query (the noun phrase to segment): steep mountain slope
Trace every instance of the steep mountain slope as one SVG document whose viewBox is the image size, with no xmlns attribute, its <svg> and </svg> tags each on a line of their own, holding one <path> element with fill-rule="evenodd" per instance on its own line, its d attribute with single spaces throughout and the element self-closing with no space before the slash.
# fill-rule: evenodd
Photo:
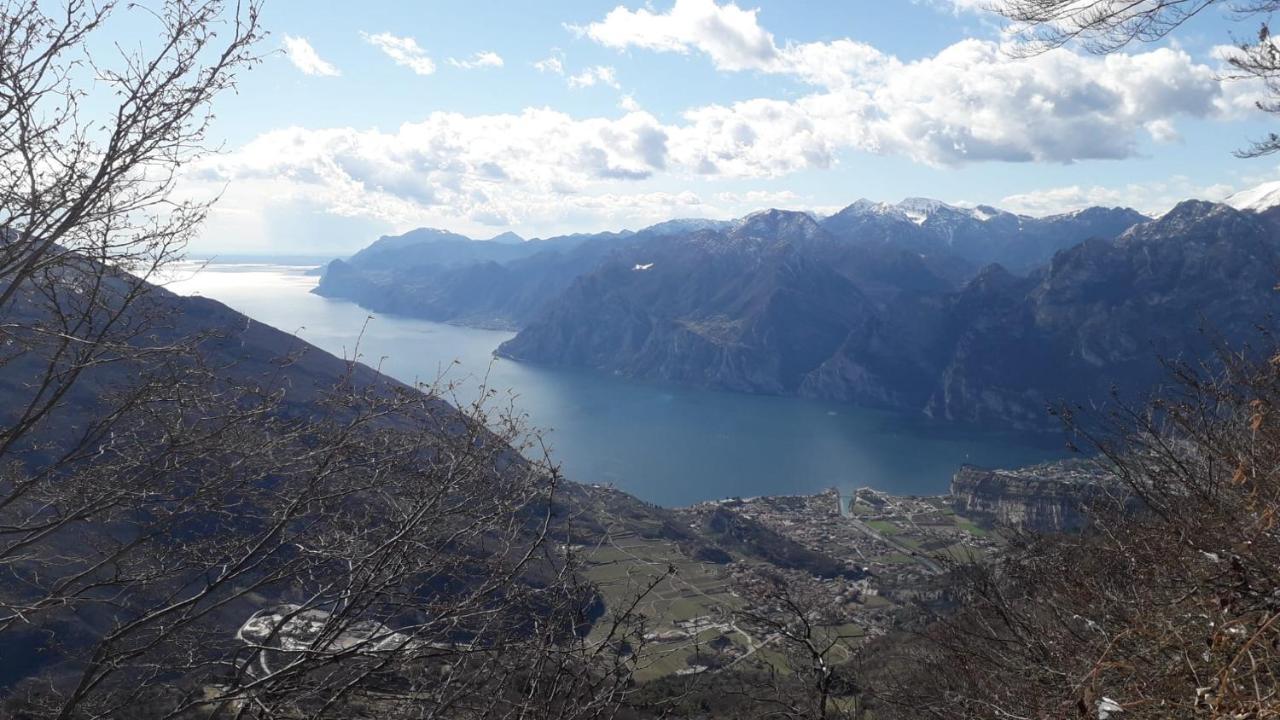
<svg viewBox="0 0 1280 720">
<path fill-rule="evenodd" d="M 712 564 L 743 559 L 837 575 L 844 565 L 748 521 L 726 528 L 694 528 L 672 511 L 650 505 L 620 492 L 565 483 L 542 505 L 523 506 L 542 482 L 521 484 L 528 468 L 515 450 L 440 400 L 431 400 L 365 366 L 351 364 L 208 299 L 181 297 L 153 287 L 125 316 L 125 324 L 142 323 L 132 340 L 149 351 L 91 365 L 47 419 L 46 428 L 5 451 L 6 500 L 13 501 L 24 470 L 35 475 L 76 444 L 116 395 L 138 389 L 146 380 L 176 378 L 160 398 L 120 417 L 106 440 L 89 444 L 82 469 L 63 465 L 49 487 L 104 490 L 117 479 L 129 492 L 93 512 L 78 504 L 75 528 L 46 538 L 42 527 L 25 539 L 20 525 L 8 524 L 8 549 L 24 548 L 3 565 L 12 582 L 0 586 L 0 602 L 36 604 L 45 583 L 60 585 L 100 551 L 107 555 L 100 598 L 91 586 L 83 602 L 57 601 L 1 633 L 0 696 L 47 670 L 74 680 L 81 652 L 155 601 L 168 613 L 180 591 L 221 580 L 229 565 L 242 574 L 189 621 L 202 659 L 207 653 L 221 680 L 244 650 L 236 628 L 265 609 L 305 601 L 332 608 L 317 585 L 347 578 L 352 564 L 324 559 L 349 547 L 339 541 L 347 530 L 370 542 L 351 545 L 362 559 L 388 545 L 366 532 L 411 538 L 412 551 L 375 564 L 397 588 L 392 608 L 430 601 L 433 614 L 477 587 L 497 582 L 499 595 L 527 586 L 548 592 L 559 554 L 540 554 L 507 573 L 502 556 L 514 547 L 516 559 L 550 521 L 549 535 L 597 548 L 612 534 L 638 534 L 678 545 L 679 552 Z M 0 428 L 7 429 L 38 389 L 49 358 L 36 346 L 0 356 Z M 6 309 L 7 337 L 24 340 L 22 328 L 48 318 L 46 295 L 32 290 Z M 510 622 L 502 622 L 507 641 L 550 607 L 535 599 L 510 606 Z M 390 396 L 424 401 L 395 413 L 382 406 L 356 423 L 351 416 Z M 574 622 L 591 623 L 602 610 L 592 587 L 577 597 L 590 616 L 574 613 Z M 156 538 L 158 548 L 112 554 L 132 534 Z M 184 352 L 167 359 L 164 351 L 185 337 L 199 337 L 200 358 Z M 480 637 L 485 634 L 461 621 L 431 637 Z M 63 499 L 41 494 L 30 503 L 36 511 L 61 510 Z M 489 595 L 480 604 L 485 624 L 504 609 Z M 379 506 L 372 496 L 423 501 L 408 512 L 397 502 Z M 363 628 L 361 614 L 381 612 L 361 602 L 350 627 Z M 114 472 L 135 466 L 153 487 Z M 241 404 L 259 395 L 281 400 L 263 407 Z M 144 564 L 143 580 L 127 581 L 131 564 Z M 133 282 L 117 273 L 105 283 L 123 289 Z M 241 541 L 255 554 L 233 563 Z M 405 530 L 406 516 L 435 519 Z M 272 527 L 280 517 L 294 518 L 297 528 Z M 316 565 L 292 565 L 300 554 L 318 559 Z M 4 519 L 28 520 L 12 506 Z M 164 677 L 190 680 L 177 667 Z M 430 437 L 422 446 L 412 438 L 418 430 Z M 339 396 L 331 406 L 321 402 L 334 389 Z M 424 558 L 429 574 L 407 558 Z M 344 600 L 355 593 L 336 582 Z M 178 363 L 178 372 L 168 376 L 168 360 Z M 131 458 L 110 464 L 118 452 Z M 232 388 L 250 388 L 248 399 Z"/>
<path fill-rule="evenodd" d="M 506 357 L 749 392 L 798 393 L 809 374 L 852 337 L 864 339 L 859 345 L 871 354 L 879 331 L 877 303 L 822 256 L 836 257 L 838 243 L 807 214 L 770 210 L 748 218 L 728 232 L 703 231 L 690 236 L 664 237 L 618 250 L 601 268 L 580 278 L 543 314 L 497 352 Z"/>
<path fill-rule="evenodd" d="M 345 261 L 336 259 L 328 265 L 315 292 L 323 296 L 350 299 L 372 310 L 482 327 L 509 328 L 519 327 L 546 302 L 561 292 L 573 278 L 594 268 L 613 247 L 629 238 L 632 233 L 607 233 L 564 236 L 544 240 L 522 241 L 473 241 L 457 235 L 442 240 L 433 233 L 422 240 L 421 230 L 400 237 L 382 239 Z M 416 234 L 421 241 L 404 240 Z"/>
<path fill-rule="evenodd" d="M 1280 273 L 1280 236 L 1264 217 L 1222 205 L 1188 200 L 1155 221 L 1136 226 L 1112 243 L 1092 240 L 1058 254 L 1044 271 L 1026 280 L 988 278 L 971 284 L 951 300 L 948 324 L 958 332 L 929 410 L 942 417 L 977 422 L 1000 420 L 1030 423 L 1042 416 L 1045 403 L 1061 399 L 1105 401 L 1112 387 L 1139 392 L 1161 379 L 1156 357 L 1194 361 L 1208 356 L 1219 339 L 1239 344 L 1256 337 L 1256 328 L 1278 310 L 1273 288 Z"/>
<path fill-rule="evenodd" d="M 797 394 L 927 412 L 947 420 L 1031 428 L 1050 426 L 1045 406 L 1060 400 L 1106 401 L 1113 386 L 1128 391 L 1143 391 L 1162 376 L 1158 358 L 1199 359 L 1210 354 L 1215 337 L 1241 342 L 1276 308 L 1271 290 L 1280 274 L 1280 233 L 1268 216 L 1190 200 L 1158 219 L 1134 226 L 1113 241 L 1095 237 L 1057 254 L 1048 265 L 1022 277 L 993 264 L 958 288 L 914 253 L 854 245 L 835 237 L 806 215 L 774 211 L 753 216 L 731 230 L 628 246 L 597 270 L 584 276 L 498 352 L 518 360 L 590 368 L 624 375 L 754 392 Z"/>
<path fill-rule="evenodd" d="M 348 260 L 335 260 L 325 269 L 317 294 L 349 299 L 375 310 L 481 327 L 522 328 L 578 277 L 596 269 L 614 252 L 665 238 L 679 238 L 700 232 L 729 233 L 749 219 L 734 221 L 677 218 L 633 232 L 575 235 L 523 242 L 509 232 L 482 243 L 443 230 L 421 229 L 396 237 L 383 237 Z M 1074 214 L 1038 219 L 987 208 L 965 209 L 917 197 L 892 206 L 863 200 L 822 221 L 801 213 L 816 234 L 799 244 L 796 252 L 811 261 L 828 265 L 878 301 L 890 301 L 903 292 L 917 294 L 948 289 L 972 277 L 983 264 L 999 261 L 1018 271 L 1047 260 L 1055 251 L 1090 237 L 1112 238 L 1143 217 L 1132 210 L 1095 208 Z"/>
</svg>

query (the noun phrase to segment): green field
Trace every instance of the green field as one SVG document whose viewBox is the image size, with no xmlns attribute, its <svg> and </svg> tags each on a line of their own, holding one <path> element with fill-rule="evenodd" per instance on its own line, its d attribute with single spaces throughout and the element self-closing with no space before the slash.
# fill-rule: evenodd
<svg viewBox="0 0 1280 720">
<path fill-rule="evenodd" d="M 582 550 L 587 564 L 586 576 L 600 587 L 607 609 L 606 614 L 635 606 L 635 612 L 646 618 L 647 632 L 661 634 L 682 631 L 678 623 L 703 619 L 710 622 L 727 618 L 732 610 L 742 607 L 741 600 L 731 594 L 724 568 L 690 559 L 672 542 L 644 538 L 630 532 L 621 532 L 611 536 L 599 546 Z M 723 636 L 746 651 L 755 643 L 738 630 L 710 628 L 677 640 L 649 642 L 639 662 L 638 679 L 644 680 L 673 673 L 688 667 L 688 659 L 699 647 Z M 593 639 L 600 640 L 608 628 L 608 622 L 601 622 L 593 632 Z"/>
</svg>

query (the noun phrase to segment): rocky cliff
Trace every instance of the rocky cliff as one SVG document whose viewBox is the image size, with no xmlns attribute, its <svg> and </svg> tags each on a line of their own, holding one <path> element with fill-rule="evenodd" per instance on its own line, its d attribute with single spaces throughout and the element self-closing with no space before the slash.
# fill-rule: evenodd
<svg viewBox="0 0 1280 720">
<path fill-rule="evenodd" d="M 730 229 L 628 244 L 591 272 L 579 277 L 498 352 L 517 360 L 598 370 L 619 375 L 749 392 L 794 394 L 926 413 L 935 418 L 979 426 L 1042 430 L 1057 427 L 1047 409 L 1064 404 L 1106 405 L 1116 392 L 1133 403 L 1165 377 L 1160 358 L 1196 363 L 1211 357 L 1220 341 L 1240 348 L 1258 337 L 1257 325 L 1279 309 L 1273 287 L 1280 272 L 1280 231 L 1266 216 L 1213 203 L 1187 200 L 1160 218 L 1133 226 L 1115 239 L 1092 237 L 1056 254 L 1046 265 L 1021 275 L 991 264 L 960 286 L 926 256 L 899 249 L 852 244 L 803 213 L 772 211 L 751 216 Z"/>
<path fill-rule="evenodd" d="M 1044 406 L 1061 402 L 1106 404 L 1116 389 L 1133 400 L 1165 377 L 1158 358 L 1194 363 L 1212 357 L 1222 341 L 1238 349 L 1262 338 L 1257 327 L 1277 312 L 1276 278 L 1280 276 L 1280 233 L 1265 216 L 1209 202 L 1185 201 L 1160 218 L 1131 228 L 1114 241 L 1092 239 L 1056 254 L 1049 264 L 1025 277 L 982 276 L 946 301 L 944 328 L 937 347 L 947 358 L 927 409 L 933 416 L 977 424 L 1031 424 L 1035 418 L 1045 419 Z"/>
<path fill-rule="evenodd" d="M 1040 430 L 1057 428 L 1046 408 L 1064 404 L 1107 405 L 1116 391 L 1133 402 L 1164 378 L 1161 357 L 1194 363 L 1212 357 L 1219 342 L 1241 347 L 1258 336 L 1257 325 L 1280 309 L 1272 289 L 1280 272 L 1280 224 L 1267 213 L 1190 200 L 1152 221 L 1126 209 L 1096 209 L 1050 218 L 1027 218 L 985 207 L 964 209 L 933 201 L 913 200 L 893 205 L 860 202 L 829 218 L 772 209 L 729 224 L 679 221 L 631 232 L 506 244 L 472 241 L 431 230 L 383 240 L 349 260 L 332 264 L 316 292 L 355 300 L 373 309 L 463 324 L 518 328 L 521 332 L 497 351 L 516 360 L 744 392 L 797 395 L 893 408 L 977 426 Z M 974 261 L 1002 257 L 1010 263 L 974 268 Z"/>
<path fill-rule="evenodd" d="M 1086 525 L 1091 508 L 1124 506 L 1132 508 L 1132 500 L 1124 489 L 1108 479 L 1092 464 L 1082 461 L 1062 461 L 1013 470 L 990 470 L 968 465 L 964 466 L 952 477 L 950 493 L 957 512 L 973 519 L 1040 532 L 1059 532 L 1079 530 Z"/>
</svg>

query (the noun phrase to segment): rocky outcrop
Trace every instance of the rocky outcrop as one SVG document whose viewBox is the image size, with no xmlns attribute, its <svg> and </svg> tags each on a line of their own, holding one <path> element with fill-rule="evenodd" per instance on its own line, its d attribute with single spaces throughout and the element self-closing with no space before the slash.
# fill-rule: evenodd
<svg viewBox="0 0 1280 720">
<path fill-rule="evenodd" d="M 1079 530 L 1087 524 L 1091 509 L 1123 507 L 1133 509 L 1134 503 L 1128 492 L 1093 465 L 1082 461 L 1063 461 L 1013 470 L 990 470 L 968 465 L 962 467 L 953 477 L 949 493 L 957 512 L 972 519 L 1039 532 L 1062 532 Z"/>
</svg>

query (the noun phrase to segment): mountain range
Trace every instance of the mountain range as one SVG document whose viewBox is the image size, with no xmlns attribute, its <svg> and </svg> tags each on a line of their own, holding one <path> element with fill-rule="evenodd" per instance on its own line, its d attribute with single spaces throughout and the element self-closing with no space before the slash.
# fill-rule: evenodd
<svg viewBox="0 0 1280 720">
<path fill-rule="evenodd" d="M 1045 407 L 1061 400 L 1105 402 L 1114 390 L 1142 392 L 1160 379 L 1159 357 L 1192 360 L 1207 357 L 1218 340 L 1247 341 L 1272 310 L 1272 288 L 1280 270 L 1280 238 L 1267 187 L 1217 203 L 1185 201 L 1157 219 L 1126 208 L 1095 208 L 1037 219 L 984 206 L 964 208 L 922 198 L 891 204 L 861 200 L 828 217 L 771 209 L 735 221 L 675 220 L 633 232 L 569 236 L 511 244 L 477 242 L 438 230 L 381 239 L 348 260 L 329 264 L 315 292 L 353 300 L 371 309 L 449 322 L 520 330 L 497 354 L 518 360 L 751 393 L 792 394 L 926 413 L 940 419 L 989 426 L 1043 428 L 1051 423 Z"/>
</svg>

